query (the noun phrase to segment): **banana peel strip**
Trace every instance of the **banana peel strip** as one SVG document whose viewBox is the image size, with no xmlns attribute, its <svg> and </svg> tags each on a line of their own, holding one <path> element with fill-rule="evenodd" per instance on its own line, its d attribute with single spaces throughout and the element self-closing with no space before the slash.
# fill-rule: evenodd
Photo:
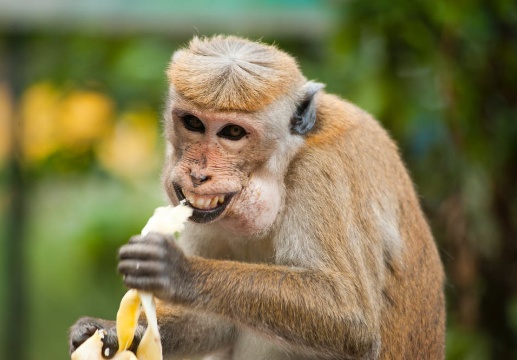
<svg viewBox="0 0 517 360">
<path fill-rule="evenodd" d="M 162 349 L 156 313 L 156 305 L 152 294 L 131 289 L 122 298 L 117 314 L 116 327 L 119 345 L 119 350 L 112 360 L 162 360 Z M 173 235 L 182 231 L 187 220 L 192 214 L 192 208 L 188 207 L 184 202 L 177 206 L 158 207 L 143 229 L 141 234 L 145 236 L 150 232 L 154 232 Z M 98 330 L 71 355 L 71 360 L 105 360 L 102 354 L 103 339 L 106 334 L 104 330 Z M 148 325 L 138 347 L 136 355 L 127 349 L 131 346 L 137 326 L 142 306 L 146 315 Z"/>
</svg>

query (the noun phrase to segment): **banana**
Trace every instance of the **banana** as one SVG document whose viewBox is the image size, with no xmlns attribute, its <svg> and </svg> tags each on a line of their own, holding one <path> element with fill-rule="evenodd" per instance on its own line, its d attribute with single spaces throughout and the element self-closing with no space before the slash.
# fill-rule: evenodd
<svg viewBox="0 0 517 360">
<path fill-rule="evenodd" d="M 157 323 L 156 308 L 154 298 L 152 294 L 140 292 L 139 295 L 147 318 L 148 326 L 144 334 L 137 350 L 137 356 L 138 360 L 162 360 L 162 347 Z"/>
<path fill-rule="evenodd" d="M 122 298 L 116 317 L 116 326 L 119 348 L 112 360 L 162 360 L 162 349 L 156 313 L 156 305 L 152 294 L 131 289 Z M 174 235 L 182 231 L 187 220 L 192 214 L 193 210 L 184 203 L 177 206 L 158 207 L 142 231 L 142 235 L 146 235 L 150 232 L 155 232 Z M 105 330 L 98 330 L 71 355 L 71 360 L 105 360 L 101 355 Z M 139 319 L 142 307 L 147 317 L 148 326 L 139 344 L 136 355 L 128 350 L 132 343 Z"/>
<path fill-rule="evenodd" d="M 138 320 L 140 315 L 141 309 L 140 305 L 141 303 L 138 291 L 131 289 L 122 297 L 116 318 L 116 327 L 119 346 L 119 352 L 126 350 L 131 346 L 134 336 L 135 331 L 138 325 Z"/>
<path fill-rule="evenodd" d="M 81 345 L 71 356 L 71 360 L 101 359 L 102 359 L 101 352 L 103 344 L 102 339 L 104 338 L 105 334 L 104 330 L 97 330 L 94 334 Z"/>
</svg>

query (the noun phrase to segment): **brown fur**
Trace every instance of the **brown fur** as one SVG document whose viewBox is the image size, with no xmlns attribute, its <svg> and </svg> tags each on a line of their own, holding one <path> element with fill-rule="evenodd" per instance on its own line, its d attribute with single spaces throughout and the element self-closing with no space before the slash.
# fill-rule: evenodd
<svg viewBox="0 0 517 360">
<path fill-rule="evenodd" d="M 191 41 L 189 50 L 182 50 L 174 56 L 168 75 L 172 83 L 170 107 L 166 114 L 166 135 L 169 146 L 163 177 L 164 185 L 172 202 L 179 203 L 174 188 L 180 187 L 183 193 L 201 197 L 231 192 L 236 194 L 220 217 L 205 224 L 189 223 L 176 246 L 160 240 L 160 235 L 140 239 L 121 248 L 120 268 L 127 286 L 153 292 L 164 301 L 159 304 L 158 313 L 165 354 L 179 356 L 210 354 L 219 359 L 444 359 L 445 312 L 442 265 L 412 184 L 393 142 L 377 121 L 356 106 L 321 91 L 312 97 L 315 87 L 303 80 L 294 60 L 275 48 L 231 37 Z M 289 129 L 293 119 L 302 119 L 308 103 L 316 107 L 315 127 L 303 136 Z M 236 142 L 220 136 L 227 124 L 242 126 L 248 133 Z M 202 132 L 189 130 L 182 117 L 185 113 L 198 118 L 204 125 Z M 227 60 L 236 55 L 248 64 L 274 70 L 248 72 L 237 69 L 243 64 Z M 192 181 L 192 173 L 210 179 L 201 184 Z"/>
<path fill-rule="evenodd" d="M 421 211 L 411 182 L 398 155 L 396 147 L 376 121 L 358 108 L 331 95 L 321 94 L 318 104 L 318 126 L 307 138 L 307 147 L 291 165 L 293 180 L 292 188 L 297 190 L 292 197 L 312 204 L 309 209 L 314 209 L 312 218 L 331 219 L 329 223 L 318 221 L 313 235 L 322 242 L 328 257 L 328 265 L 339 272 L 346 272 L 345 276 L 355 287 L 359 301 L 357 305 L 371 315 L 370 324 L 377 324 L 369 329 L 377 334 L 381 346 L 379 359 L 444 359 L 445 308 L 443 290 L 443 271 L 430 231 Z M 389 242 L 372 215 L 371 208 L 372 203 L 394 215 L 395 226 L 400 230 L 401 240 L 400 248 Z M 322 188 L 311 184 L 330 183 L 340 184 L 338 188 Z M 320 168 L 319 172 L 312 172 L 309 180 L 302 169 Z M 347 230 L 349 234 L 357 234 L 360 241 L 354 246 Z M 347 191 L 349 196 L 338 196 Z M 336 215 L 336 209 L 343 210 Z M 356 286 L 361 283 L 369 286 Z"/>
<path fill-rule="evenodd" d="M 444 326 L 443 270 L 430 231 L 421 211 L 410 179 L 400 159 L 396 146 L 379 124 L 362 110 L 332 95 L 321 93 L 316 97 L 317 117 L 315 128 L 305 137 L 305 143 L 285 169 L 283 207 L 268 235 L 263 238 L 267 248 L 273 247 L 274 258 L 261 258 L 272 265 L 249 264 L 239 255 L 228 252 L 225 256 L 241 262 L 195 258 L 193 297 L 187 301 L 188 307 L 221 316 L 240 328 L 240 324 L 287 347 L 299 356 L 395 359 L 442 359 L 444 355 Z M 297 68 L 285 54 L 262 44 L 253 44 L 234 38 L 217 37 L 203 42 L 207 54 L 228 57 L 235 53 L 235 43 L 257 48 L 248 60 L 253 64 L 259 52 L 271 51 L 276 68 L 288 68 L 285 78 L 262 77 L 260 91 L 250 91 L 249 87 L 256 87 L 255 73 L 240 73 L 242 78 L 231 76 L 225 79 L 227 62 L 216 61 L 212 58 L 179 57 L 184 60 L 180 68 L 176 56 L 168 74 L 176 90 L 202 109 L 233 110 L 251 111 L 266 108 L 286 90 L 299 85 L 299 80 L 286 84 L 287 73 L 296 73 Z M 191 44 L 191 52 L 199 55 L 200 40 L 196 39 Z M 189 72 L 179 73 L 180 69 L 193 69 L 198 77 L 186 76 Z M 291 98 L 296 100 L 299 90 L 287 90 L 292 92 Z M 205 257 L 213 257 L 209 252 L 199 254 Z"/>
<path fill-rule="evenodd" d="M 264 239 L 267 248 L 273 248 L 274 259 L 261 259 L 272 264 L 266 265 L 245 263 L 246 259 L 229 251 L 226 256 L 238 262 L 193 258 L 193 297 L 187 301 L 188 308 L 218 315 L 240 328 L 241 324 L 302 356 L 395 359 L 440 359 L 444 357 L 444 326 L 443 271 L 431 234 L 422 214 L 412 185 L 394 144 L 378 123 L 362 110 L 332 95 L 322 93 L 316 96 L 317 118 L 315 128 L 305 137 L 305 143 L 285 169 L 283 207 Z M 181 53 L 175 57 L 169 71 L 169 77 L 176 91 L 200 109 L 252 111 L 265 108 L 290 91 L 292 100 L 298 97 L 301 77 L 293 60 L 277 49 L 235 38 L 218 37 L 204 40 L 194 39 L 187 54 Z M 261 54 L 268 53 L 268 67 L 278 70 L 271 73 L 240 72 L 237 63 L 227 60 L 243 48 L 255 50 L 244 51 L 250 64 L 263 59 Z M 213 257 L 210 251 L 198 255 Z M 261 157 L 268 152 L 261 149 Z M 257 158 L 257 154 L 244 157 Z"/>
<path fill-rule="evenodd" d="M 178 93 L 200 107 L 225 111 L 257 111 L 270 104 L 281 96 L 292 92 L 295 87 L 303 84 L 304 80 L 293 58 L 273 46 L 251 42 L 240 38 L 217 36 L 209 39 L 195 37 L 190 43 L 188 48 L 177 52 L 170 64 L 167 74 L 170 82 Z"/>
</svg>

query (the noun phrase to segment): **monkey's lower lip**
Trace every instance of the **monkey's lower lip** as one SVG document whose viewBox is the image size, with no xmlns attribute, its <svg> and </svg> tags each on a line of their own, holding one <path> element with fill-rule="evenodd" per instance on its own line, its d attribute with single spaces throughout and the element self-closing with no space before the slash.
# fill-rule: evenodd
<svg viewBox="0 0 517 360">
<path fill-rule="evenodd" d="M 213 208 L 207 209 L 201 209 L 197 208 L 190 203 L 186 198 L 180 186 L 176 184 L 173 184 L 174 189 L 177 197 L 179 201 L 185 200 L 187 203 L 187 205 L 193 208 L 193 214 L 189 219 L 197 223 L 208 223 L 213 221 L 219 217 L 223 212 L 226 208 L 235 194 L 233 193 L 226 194 L 222 203 Z"/>
</svg>

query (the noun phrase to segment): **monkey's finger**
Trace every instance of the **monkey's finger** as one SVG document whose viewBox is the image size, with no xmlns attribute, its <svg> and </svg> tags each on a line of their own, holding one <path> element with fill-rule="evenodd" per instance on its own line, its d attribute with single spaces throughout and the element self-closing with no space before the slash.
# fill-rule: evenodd
<svg viewBox="0 0 517 360">
<path fill-rule="evenodd" d="M 164 273 L 166 269 L 166 264 L 162 262 L 156 261 L 145 261 L 129 259 L 119 261 L 118 268 L 118 272 L 124 275 L 152 276 Z"/>
<path fill-rule="evenodd" d="M 141 260 L 157 260 L 165 258 L 166 253 L 163 248 L 163 247 L 152 244 L 141 242 L 138 243 L 126 244 L 119 249 L 118 255 L 120 260 L 130 259 Z"/>
<path fill-rule="evenodd" d="M 154 293 L 163 289 L 167 286 L 167 281 L 164 277 L 140 276 L 127 275 L 123 277 L 123 281 L 126 287 L 143 291 Z"/>
<path fill-rule="evenodd" d="M 70 355 L 82 344 L 88 339 L 98 330 L 102 328 L 101 326 L 96 324 L 83 322 L 80 322 L 72 328 L 70 332 L 70 340 L 69 349 Z"/>
<path fill-rule="evenodd" d="M 118 340 L 115 328 L 111 328 L 106 330 L 106 334 L 102 340 L 103 344 L 102 348 L 102 352 L 101 352 L 104 358 L 110 359 L 115 356 L 119 346 L 118 344 Z"/>
<path fill-rule="evenodd" d="M 129 242 L 130 244 L 135 243 L 147 242 L 148 243 L 162 243 L 170 241 L 173 242 L 175 238 L 174 237 L 173 235 L 165 234 L 154 232 L 149 232 L 146 236 L 140 235 L 136 235 L 130 238 Z"/>
</svg>

